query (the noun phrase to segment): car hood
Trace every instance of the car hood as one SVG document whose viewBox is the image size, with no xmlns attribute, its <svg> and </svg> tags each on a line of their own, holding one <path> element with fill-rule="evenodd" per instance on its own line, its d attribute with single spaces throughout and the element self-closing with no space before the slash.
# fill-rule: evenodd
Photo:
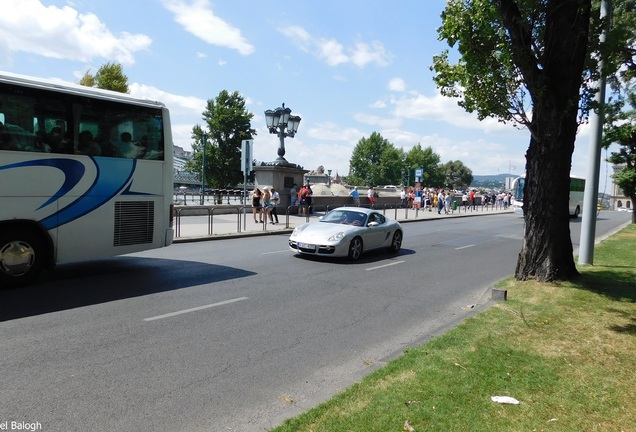
<svg viewBox="0 0 636 432">
<path fill-rule="evenodd" d="M 306 224 L 303 231 L 297 235 L 305 239 L 311 238 L 322 239 L 330 238 L 329 237 L 340 232 L 349 233 L 366 229 L 366 228 L 357 226 L 341 224 L 337 224 L 318 222 Z"/>
</svg>

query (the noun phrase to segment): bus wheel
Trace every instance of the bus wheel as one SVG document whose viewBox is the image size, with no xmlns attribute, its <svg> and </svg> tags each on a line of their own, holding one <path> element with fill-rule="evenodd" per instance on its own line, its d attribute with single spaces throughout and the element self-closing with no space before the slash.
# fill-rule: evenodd
<svg viewBox="0 0 636 432">
<path fill-rule="evenodd" d="M 10 232 L 0 232 L 0 285 L 8 287 L 16 287 L 25 285 L 36 279 L 39 275 L 42 269 L 44 261 L 44 247 L 42 241 L 39 236 L 29 231 L 21 229 L 17 229 Z"/>
</svg>

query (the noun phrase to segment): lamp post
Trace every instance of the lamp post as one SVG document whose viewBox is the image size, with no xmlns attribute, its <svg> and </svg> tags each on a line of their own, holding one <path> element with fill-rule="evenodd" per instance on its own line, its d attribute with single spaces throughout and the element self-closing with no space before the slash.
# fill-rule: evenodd
<svg viewBox="0 0 636 432">
<path fill-rule="evenodd" d="M 202 178 L 201 193 L 201 197 L 200 204 L 204 206 L 205 200 L 205 188 L 206 166 L 206 148 L 207 140 L 208 136 L 207 133 L 203 133 L 203 138 L 202 161 Z"/>
<path fill-rule="evenodd" d="M 275 163 L 282 164 L 288 164 L 287 160 L 284 158 L 285 152 L 284 139 L 287 137 L 293 138 L 297 131 L 301 118 L 298 116 L 291 116 L 291 108 L 285 108 L 285 104 L 283 102 L 282 106 L 273 110 L 265 110 L 266 124 L 271 134 L 277 134 L 280 140 L 279 147 L 277 152 L 278 156 Z"/>
<path fill-rule="evenodd" d="M 328 185 L 331 186 L 331 174 L 332 170 L 330 168 L 328 171 L 327 169 L 328 175 Z"/>
</svg>

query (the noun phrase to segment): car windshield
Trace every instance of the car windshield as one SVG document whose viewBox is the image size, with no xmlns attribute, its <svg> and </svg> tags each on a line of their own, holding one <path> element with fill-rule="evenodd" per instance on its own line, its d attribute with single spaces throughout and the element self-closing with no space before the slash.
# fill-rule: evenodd
<svg viewBox="0 0 636 432">
<path fill-rule="evenodd" d="M 366 214 L 354 211 L 342 210 L 333 210 L 325 215 L 321 220 L 321 222 L 329 223 L 342 224 L 361 226 L 365 225 Z"/>
</svg>

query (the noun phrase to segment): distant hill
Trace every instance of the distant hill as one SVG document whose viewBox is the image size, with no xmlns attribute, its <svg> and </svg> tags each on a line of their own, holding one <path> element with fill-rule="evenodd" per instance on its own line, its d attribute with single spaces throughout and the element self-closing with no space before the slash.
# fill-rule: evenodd
<svg viewBox="0 0 636 432">
<path fill-rule="evenodd" d="M 513 173 L 511 174 L 507 174 L 485 175 L 473 175 L 473 181 L 470 187 L 478 188 L 503 190 L 505 187 L 505 179 L 509 177 L 515 178 L 519 176 Z"/>
</svg>

